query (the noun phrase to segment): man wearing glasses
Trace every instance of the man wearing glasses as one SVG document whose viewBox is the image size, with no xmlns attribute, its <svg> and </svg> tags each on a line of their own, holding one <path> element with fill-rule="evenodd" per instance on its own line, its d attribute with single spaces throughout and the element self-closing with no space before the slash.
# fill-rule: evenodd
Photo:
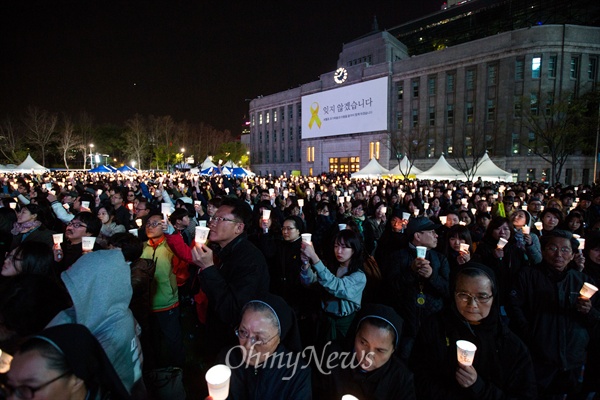
<svg viewBox="0 0 600 400">
<path fill-rule="evenodd" d="M 531 268 L 524 268 L 520 271 L 509 299 L 510 304 L 509 313 L 511 329 L 520 336 L 528 346 L 532 357 L 537 381 L 539 398 L 544 399 L 560 395 L 577 393 L 583 365 L 586 359 L 586 348 L 590 340 L 589 330 L 600 322 L 600 312 L 597 305 L 598 294 L 589 299 L 579 294 L 584 282 L 594 283 L 589 276 L 570 265 L 578 248 L 579 243 L 570 232 L 556 229 L 540 238 L 542 250 L 542 262 Z"/>
<path fill-rule="evenodd" d="M 193 262 L 199 267 L 198 275 L 201 289 L 208 296 L 207 331 L 207 338 L 205 342 L 210 344 L 208 352 L 214 355 L 224 346 L 237 343 L 233 333 L 226 336 L 225 332 L 232 332 L 231 328 L 237 326 L 242 306 L 251 300 L 255 299 L 268 292 L 269 284 L 269 274 L 264 255 L 247 238 L 246 229 L 252 218 L 252 212 L 248 204 L 238 199 L 225 198 L 209 224 L 210 231 L 209 238 L 211 245 L 195 245 L 192 251 Z"/>
<path fill-rule="evenodd" d="M 82 237 L 97 237 L 100 231 L 102 224 L 98 217 L 88 211 L 76 214 L 72 220 L 67 225 L 64 236 L 66 240 L 61 243 L 59 247 L 54 246 L 54 256 L 55 260 L 58 264 L 58 269 L 61 273 L 75 263 L 76 260 L 80 258 L 83 253 L 82 246 Z M 99 248 L 96 243 L 94 250 Z"/>
</svg>

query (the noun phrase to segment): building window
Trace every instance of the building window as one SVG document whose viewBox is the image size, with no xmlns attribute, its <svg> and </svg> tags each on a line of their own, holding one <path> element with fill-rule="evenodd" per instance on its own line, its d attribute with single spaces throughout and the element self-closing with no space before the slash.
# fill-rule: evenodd
<svg viewBox="0 0 600 400">
<path fill-rule="evenodd" d="M 488 99 L 487 102 L 487 120 L 490 121 L 494 121 L 495 117 L 495 111 L 496 109 L 495 104 L 495 100 L 493 99 Z"/>
<path fill-rule="evenodd" d="M 402 112 L 399 112 L 395 115 L 397 115 L 397 128 L 398 130 L 402 130 L 403 126 L 403 117 Z"/>
<path fill-rule="evenodd" d="M 472 156 L 473 154 L 473 147 L 472 142 L 472 138 L 473 137 L 467 136 L 465 138 L 465 145 L 466 155 L 468 156 Z"/>
<path fill-rule="evenodd" d="M 511 171 L 512 177 L 512 181 L 514 182 L 518 182 L 519 180 L 519 169 L 512 169 Z"/>
<path fill-rule="evenodd" d="M 524 79 L 524 61 L 521 59 L 517 59 L 515 63 L 515 79 L 516 81 L 520 81 Z"/>
<path fill-rule="evenodd" d="M 597 71 L 597 67 L 598 59 L 595 57 L 591 57 L 589 58 L 588 69 L 588 79 L 592 81 L 596 81 Z"/>
<path fill-rule="evenodd" d="M 419 95 L 419 80 L 417 79 L 412 81 L 413 97 L 418 97 Z"/>
<path fill-rule="evenodd" d="M 586 185 L 590 183 L 590 169 L 588 168 L 584 168 L 582 171 L 582 182 L 585 186 Z"/>
<path fill-rule="evenodd" d="M 435 126 L 435 107 L 429 107 L 429 126 Z"/>
<path fill-rule="evenodd" d="M 548 92 L 546 98 L 546 107 L 545 111 L 546 115 L 550 116 L 552 113 L 552 107 L 554 103 L 554 92 Z"/>
<path fill-rule="evenodd" d="M 293 127 L 291 127 L 289 128 L 290 132 L 290 141 L 294 140 L 293 139 Z"/>
<path fill-rule="evenodd" d="M 474 119 L 474 103 L 472 102 L 467 102 L 466 105 L 466 122 L 469 123 L 473 123 Z"/>
<path fill-rule="evenodd" d="M 369 159 L 371 159 L 375 158 L 375 159 L 379 160 L 380 152 L 380 142 L 370 142 L 369 151 Z"/>
<path fill-rule="evenodd" d="M 556 78 L 557 72 L 557 56 L 553 55 L 549 57 L 548 62 L 548 77 L 551 78 Z"/>
<path fill-rule="evenodd" d="M 398 83 L 397 86 L 397 98 L 399 101 L 403 100 L 403 83 Z"/>
<path fill-rule="evenodd" d="M 427 154 L 428 158 L 432 158 L 435 157 L 435 140 L 432 138 L 430 138 L 429 137 L 427 147 L 428 145 L 428 152 Z"/>
<path fill-rule="evenodd" d="M 536 115 L 538 114 L 539 104 L 539 99 L 537 94 L 535 93 L 531 93 L 530 96 L 530 112 L 532 115 Z"/>
<path fill-rule="evenodd" d="M 294 106 L 290 105 L 289 104 L 288 109 L 289 120 L 292 120 L 293 118 L 293 107 Z"/>
<path fill-rule="evenodd" d="M 270 123 L 270 113 L 268 110 L 265 114 L 266 123 L 268 123 L 266 124 Z"/>
<path fill-rule="evenodd" d="M 297 105 L 297 116 L 300 120 L 302 113 L 301 103 L 300 103 L 298 104 Z"/>
<path fill-rule="evenodd" d="M 269 131 L 266 131 L 266 136 L 265 134 L 266 138 L 266 143 L 269 143 L 269 139 L 270 139 L 269 135 Z"/>
<path fill-rule="evenodd" d="M 452 73 L 447 75 L 446 80 L 447 92 L 449 93 L 453 93 L 455 90 L 455 74 Z"/>
<path fill-rule="evenodd" d="M 314 146 L 310 146 L 312 147 L 307 147 L 307 162 L 314 162 Z"/>
<path fill-rule="evenodd" d="M 488 77 L 487 82 L 488 80 L 488 86 L 492 86 L 497 84 L 497 69 L 498 69 L 497 65 L 491 65 L 489 66 L 488 67 Z"/>
<path fill-rule="evenodd" d="M 346 174 L 355 172 L 360 169 L 360 157 L 330 157 L 329 160 L 329 173 L 339 173 Z"/>
<path fill-rule="evenodd" d="M 475 70 L 471 69 L 466 71 L 466 89 L 469 90 L 473 90 L 475 87 Z"/>
<path fill-rule="evenodd" d="M 277 142 L 277 132 L 275 129 L 273 132 L 273 142 Z"/>
<path fill-rule="evenodd" d="M 522 99 L 518 96 L 514 96 L 514 100 L 513 113 L 514 118 L 521 118 L 522 114 Z"/>
<path fill-rule="evenodd" d="M 255 126 L 255 114 L 252 114 L 252 126 Z"/>
<path fill-rule="evenodd" d="M 536 169 L 534 168 L 528 168 L 527 171 L 526 177 L 526 181 L 535 181 L 536 179 L 535 177 L 536 173 Z"/>
<path fill-rule="evenodd" d="M 565 172 L 565 183 L 566 185 L 570 185 L 572 184 L 573 170 L 569 168 L 567 168 Z"/>
<path fill-rule="evenodd" d="M 259 115 L 259 125 L 262 125 L 263 121 L 263 115 L 261 112 Z"/>
<path fill-rule="evenodd" d="M 579 75 L 579 57 L 571 57 L 570 68 L 570 78 L 573 79 L 578 79 Z"/>
<path fill-rule="evenodd" d="M 284 120 L 285 118 L 285 108 L 283 107 L 280 108 L 281 115 L 281 119 Z"/>
<path fill-rule="evenodd" d="M 259 141 L 261 144 L 263 140 L 262 136 L 262 132 L 259 132 Z"/>
<path fill-rule="evenodd" d="M 541 56 L 534 56 L 532 59 L 531 68 L 532 76 L 531 74 L 532 79 L 539 79 L 541 75 Z"/>
<path fill-rule="evenodd" d="M 274 110 L 273 113 L 273 121 L 276 122 L 277 122 L 277 114 L 278 116 L 277 110 Z"/>
<path fill-rule="evenodd" d="M 428 92 L 429 96 L 435 96 L 436 92 L 436 77 L 429 77 L 428 82 Z"/>
<path fill-rule="evenodd" d="M 528 155 L 530 155 L 534 154 L 534 151 L 536 147 L 536 142 L 535 133 L 533 132 L 529 132 L 528 135 Z"/>
<path fill-rule="evenodd" d="M 448 104 L 450 105 L 447 105 L 447 124 L 449 125 L 453 125 L 454 121 L 454 108 L 452 104 Z"/>
<path fill-rule="evenodd" d="M 520 137 L 519 133 L 513 132 L 512 134 L 511 153 L 514 155 L 518 155 L 520 152 Z"/>
<path fill-rule="evenodd" d="M 418 110 L 412 110 L 412 127 L 414 128 L 418 127 L 419 119 Z"/>
</svg>

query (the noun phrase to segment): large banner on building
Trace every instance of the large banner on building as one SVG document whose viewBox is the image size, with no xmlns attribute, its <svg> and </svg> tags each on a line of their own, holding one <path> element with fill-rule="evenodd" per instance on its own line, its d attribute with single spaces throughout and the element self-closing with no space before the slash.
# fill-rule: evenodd
<svg viewBox="0 0 600 400">
<path fill-rule="evenodd" d="M 362 82 L 302 97 L 302 139 L 322 137 L 364 132 L 383 131 L 388 130 L 388 77 Z"/>
</svg>

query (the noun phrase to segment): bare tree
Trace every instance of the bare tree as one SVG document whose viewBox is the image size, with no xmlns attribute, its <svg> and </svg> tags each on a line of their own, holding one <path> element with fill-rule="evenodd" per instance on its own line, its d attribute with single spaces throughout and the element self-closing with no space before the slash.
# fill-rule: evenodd
<svg viewBox="0 0 600 400">
<path fill-rule="evenodd" d="M 125 134 L 126 146 L 125 150 L 128 155 L 131 155 L 137 163 L 137 168 L 142 169 L 144 160 L 149 155 L 150 144 L 148 140 L 148 134 L 143 117 L 137 114 L 133 117 L 125 122 L 126 128 Z"/>
<path fill-rule="evenodd" d="M 45 110 L 40 110 L 39 108 L 30 106 L 27 111 L 26 116 L 23 121 L 27 131 L 26 135 L 27 139 L 30 143 L 39 147 L 42 155 L 42 165 L 45 165 L 45 157 L 48 146 L 55 141 L 55 130 L 58 120 L 58 116 Z"/>
<path fill-rule="evenodd" d="M 69 117 L 65 115 L 63 118 L 63 122 L 58 141 L 58 147 L 62 152 L 65 168 L 69 169 L 68 162 L 69 155 L 70 151 L 81 146 L 82 141 L 80 136 L 76 134 L 75 126 Z"/>
<path fill-rule="evenodd" d="M 470 136 L 466 136 L 464 145 L 460 146 L 455 146 L 455 149 L 452 154 L 458 170 L 462 172 L 467 181 L 472 181 L 475 176 L 480 165 L 480 162 L 486 151 L 485 144 L 485 134 L 475 133 Z"/>
<path fill-rule="evenodd" d="M 389 135 L 388 146 L 392 154 L 396 159 L 398 163 L 400 172 L 403 176 L 404 179 L 407 179 L 412 169 L 414 159 L 418 158 L 420 152 L 427 145 L 427 129 L 424 128 L 420 129 L 414 129 L 400 130 L 396 132 L 390 132 Z M 409 161 L 406 168 L 403 168 L 400 162 L 405 157 Z"/>
<path fill-rule="evenodd" d="M 522 109 L 522 121 L 533 136 L 522 144 L 533 154 L 548 162 L 551 166 L 551 184 L 560 181 L 562 170 L 569 156 L 588 147 L 589 131 L 589 119 L 585 116 L 590 112 L 588 108 L 593 97 L 585 97 L 574 99 L 570 98 L 556 102 L 551 98 L 538 97 L 533 93 L 530 99 L 525 99 Z M 540 105 L 545 105 L 544 109 L 540 109 Z"/>
<path fill-rule="evenodd" d="M 8 116 L 0 122 L 0 151 L 7 161 L 10 163 L 16 164 L 20 158 L 16 153 L 22 146 L 22 137 L 17 130 L 11 119 Z"/>
</svg>

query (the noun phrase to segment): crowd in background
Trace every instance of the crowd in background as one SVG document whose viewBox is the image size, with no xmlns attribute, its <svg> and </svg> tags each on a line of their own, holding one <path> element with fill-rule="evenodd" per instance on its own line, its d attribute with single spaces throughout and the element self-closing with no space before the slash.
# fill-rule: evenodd
<svg viewBox="0 0 600 400">
<path fill-rule="evenodd" d="M 379 180 L 354 180 L 343 176 L 234 178 L 185 174 L 144 173 L 125 175 L 56 172 L 40 175 L 8 175 L 1 178 L 0 254 L 3 264 L 0 285 L 0 350 L 14 356 L 10 370 L 2 377 L 5 392 L 24 399 L 38 392 L 69 393 L 72 399 L 101 398 L 111 392 L 113 398 L 162 398 L 156 381 L 166 374 L 179 374 L 191 398 L 207 393 L 201 377 L 212 364 L 238 362 L 231 379 L 230 398 L 283 399 L 338 398 L 349 393 L 360 399 L 537 399 L 592 398 L 600 383 L 600 310 L 597 299 L 579 294 L 584 283 L 600 284 L 600 190 L 588 185 L 550 187 L 537 182 L 506 183 Z M 323 368 L 314 358 L 301 357 L 299 370 L 269 364 L 269 356 L 280 353 L 292 357 L 310 346 L 326 356 L 348 352 L 362 360 L 355 365 Z M 472 366 L 459 364 L 456 356 L 456 340 L 467 340 L 478 346 Z M 199 225 L 211 229 L 207 243 L 201 243 L 195 236 Z M 38 375 L 31 377 L 40 358 L 46 360 Z M 92 248 L 85 245 L 88 237 L 96 238 Z"/>
</svg>

